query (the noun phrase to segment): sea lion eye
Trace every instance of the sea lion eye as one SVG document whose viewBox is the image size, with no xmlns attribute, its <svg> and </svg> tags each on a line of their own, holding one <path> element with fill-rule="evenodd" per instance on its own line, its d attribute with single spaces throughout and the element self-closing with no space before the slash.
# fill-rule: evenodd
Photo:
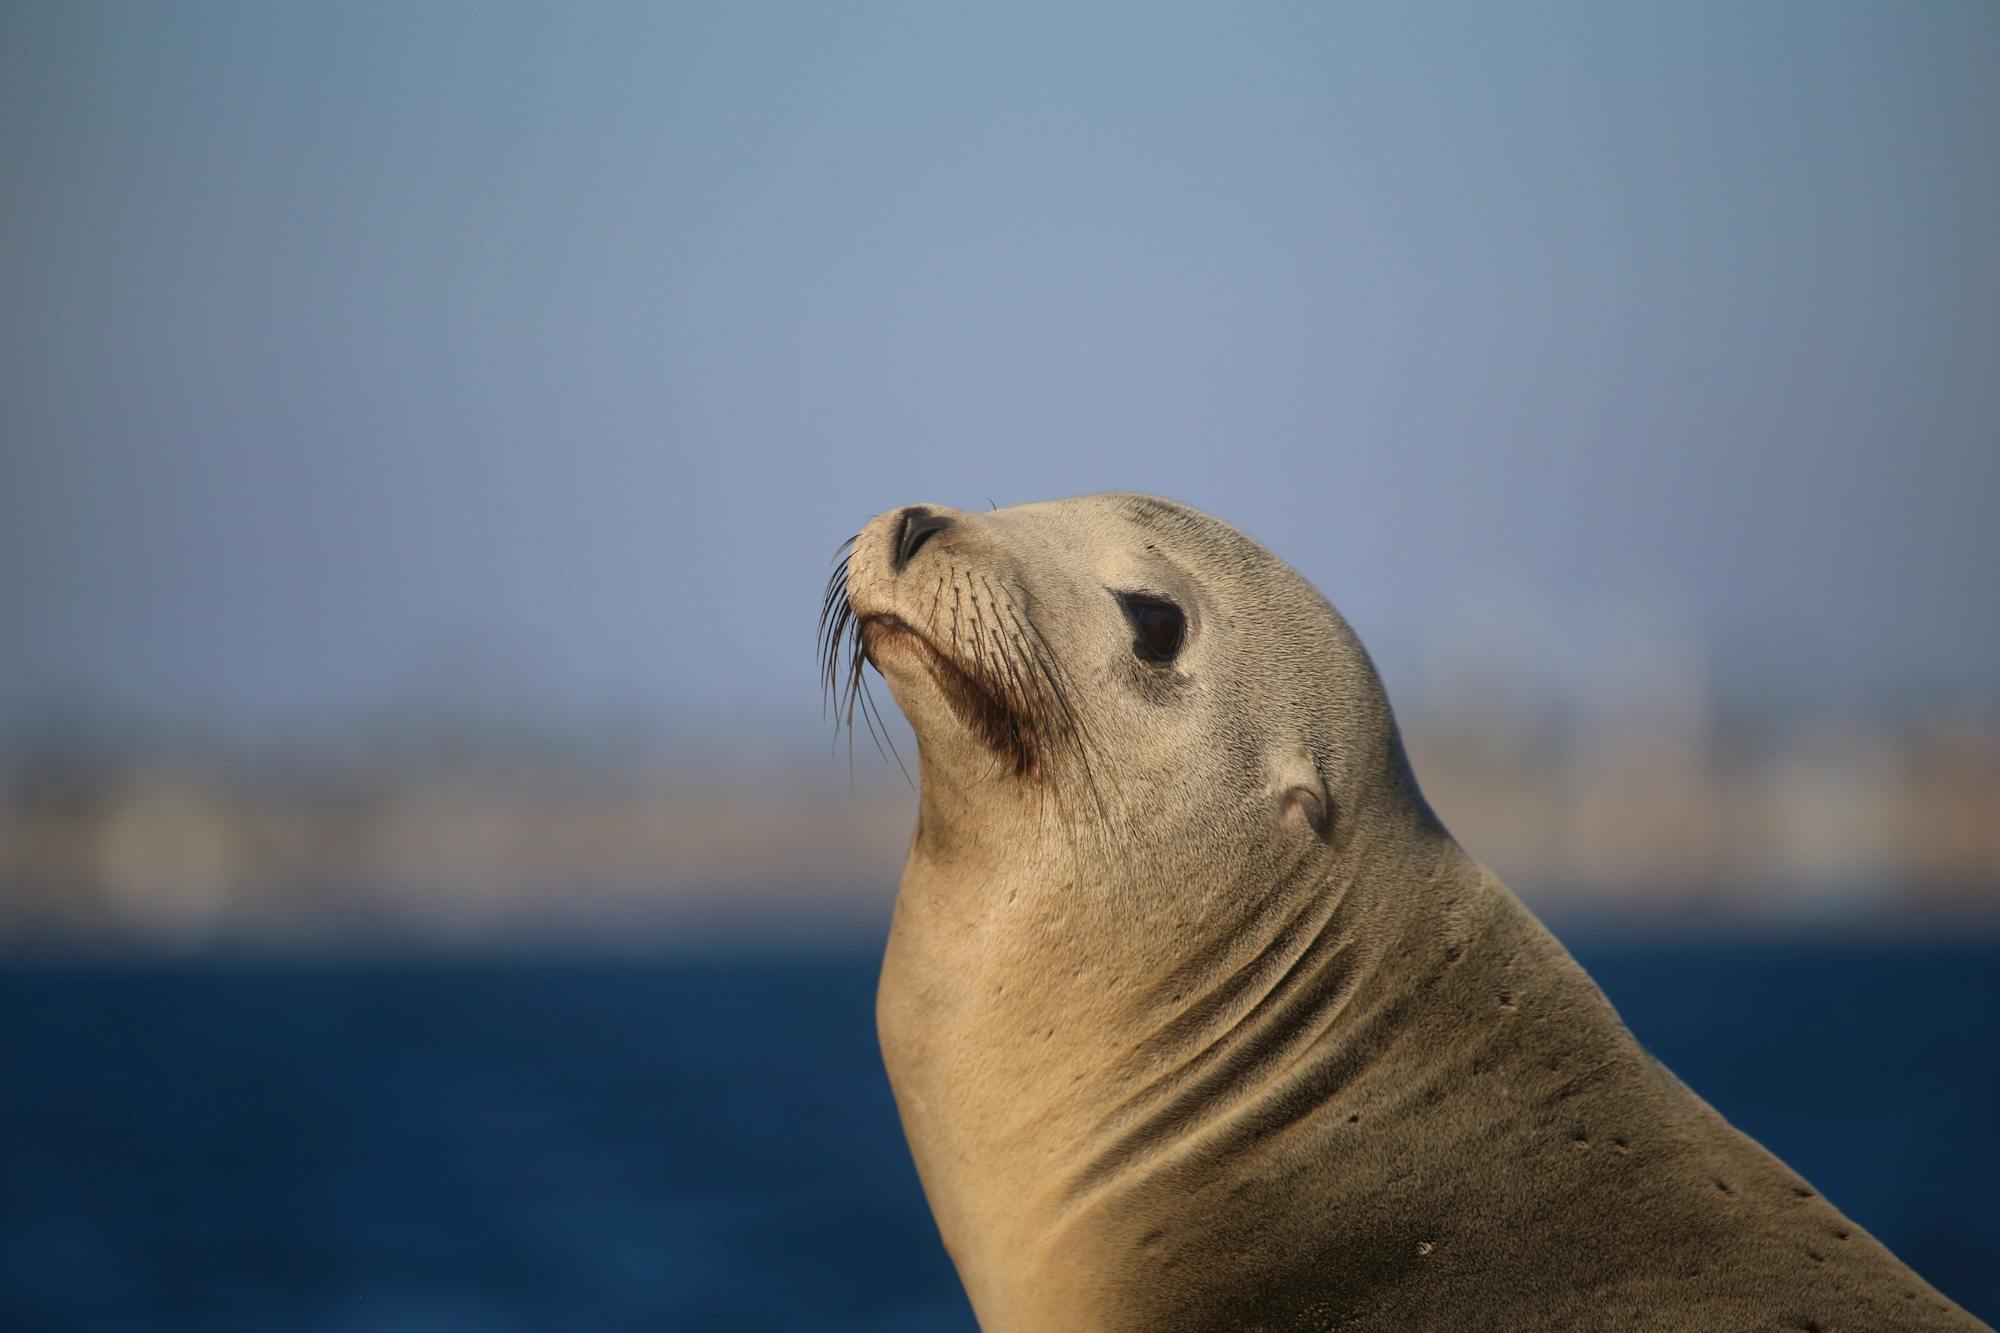
<svg viewBox="0 0 2000 1333">
<path fill-rule="evenodd" d="M 1183 612 L 1171 602 L 1145 594 L 1123 593 L 1118 596 L 1135 630 L 1134 653 L 1143 660 L 1159 664 L 1171 662 L 1181 649 L 1185 633 L 1185 618 Z"/>
</svg>

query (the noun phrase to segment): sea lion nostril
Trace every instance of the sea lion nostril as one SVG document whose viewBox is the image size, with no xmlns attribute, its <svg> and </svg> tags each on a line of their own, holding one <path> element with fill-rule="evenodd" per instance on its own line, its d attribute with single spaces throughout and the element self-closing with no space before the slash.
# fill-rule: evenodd
<svg viewBox="0 0 2000 1333">
<path fill-rule="evenodd" d="M 901 571 L 930 538 L 952 526 L 951 518 L 935 514 L 919 505 L 904 510 L 895 543 L 893 566 L 896 573 Z"/>
</svg>

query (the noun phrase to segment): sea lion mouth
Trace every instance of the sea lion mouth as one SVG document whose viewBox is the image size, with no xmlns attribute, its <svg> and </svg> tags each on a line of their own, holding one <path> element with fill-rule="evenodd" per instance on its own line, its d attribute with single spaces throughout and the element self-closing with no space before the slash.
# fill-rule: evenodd
<svg viewBox="0 0 2000 1333">
<path fill-rule="evenodd" d="M 926 667 L 955 716 L 989 748 L 1008 761 L 1017 776 L 1030 777 L 1040 769 L 1036 730 L 1030 720 L 1010 704 L 1010 691 L 997 682 L 989 681 L 980 663 L 964 661 L 894 613 L 873 613 L 859 617 L 858 635 L 863 655 L 881 671 L 880 654 L 906 649 L 915 653 Z"/>
<path fill-rule="evenodd" d="M 840 547 L 822 605 L 817 642 L 823 697 L 852 740 L 857 715 L 887 754 L 894 752 L 864 678 L 865 664 L 879 670 L 894 656 L 916 655 L 956 719 L 1019 779 L 1034 782 L 1062 808 L 1076 799 L 1089 802 L 1097 826 L 1109 827 L 1114 821 L 1099 783 L 1104 755 L 1077 705 L 1082 695 L 1065 665 L 1037 623 L 1033 599 L 1018 582 L 976 570 L 950 566 L 930 591 L 933 613 L 922 629 L 875 600 L 874 592 L 858 604 L 848 591 L 851 539 Z"/>
</svg>

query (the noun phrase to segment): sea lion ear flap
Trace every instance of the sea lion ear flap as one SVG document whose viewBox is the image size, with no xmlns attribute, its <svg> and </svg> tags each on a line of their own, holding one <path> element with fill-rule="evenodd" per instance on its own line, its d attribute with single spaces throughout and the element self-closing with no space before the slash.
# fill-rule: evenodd
<svg viewBox="0 0 2000 1333">
<path fill-rule="evenodd" d="M 1277 794 L 1283 819 L 1300 821 L 1322 840 L 1329 838 L 1332 832 L 1335 812 L 1326 782 L 1309 750 L 1302 744 L 1273 755 L 1273 788 Z"/>
</svg>

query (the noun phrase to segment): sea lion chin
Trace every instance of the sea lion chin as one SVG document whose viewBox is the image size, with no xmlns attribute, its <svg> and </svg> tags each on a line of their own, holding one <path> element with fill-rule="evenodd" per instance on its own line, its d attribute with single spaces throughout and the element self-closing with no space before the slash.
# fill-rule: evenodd
<svg viewBox="0 0 2000 1333">
<path fill-rule="evenodd" d="M 1298 573 L 1233 528 L 1194 509 L 1144 495 L 1108 494 L 973 514 L 929 504 L 889 511 L 864 527 L 829 588 L 821 637 L 825 681 L 852 719 L 872 662 L 916 732 L 921 806 L 884 957 L 876 1014 L 884 1061 L 923 1188 L 982 1327 L 992 1330 L 1961 1328 L 1982 1328 L 1646 1055 L 1589 978 L 1500 881 L 1458 846 L 1420 794 L 1378 674 L 1345 620 Z"/>
<path fill-rule="evenodd" d="M 961 724 L 1004 761 L 1020 777 L 1032 777 L 1038 772 L 1033 726 L 1020 708 L 1017 691 L 990 677 L 990 671 L 979 658 L 961 659 L 951 646 L 941 646 L 893 613 L 877 613 L 860 617 L 859 632 L 864 657 L 886 676 L 903 671 L 912 659 L 929 677 Z"/>
</svg>

